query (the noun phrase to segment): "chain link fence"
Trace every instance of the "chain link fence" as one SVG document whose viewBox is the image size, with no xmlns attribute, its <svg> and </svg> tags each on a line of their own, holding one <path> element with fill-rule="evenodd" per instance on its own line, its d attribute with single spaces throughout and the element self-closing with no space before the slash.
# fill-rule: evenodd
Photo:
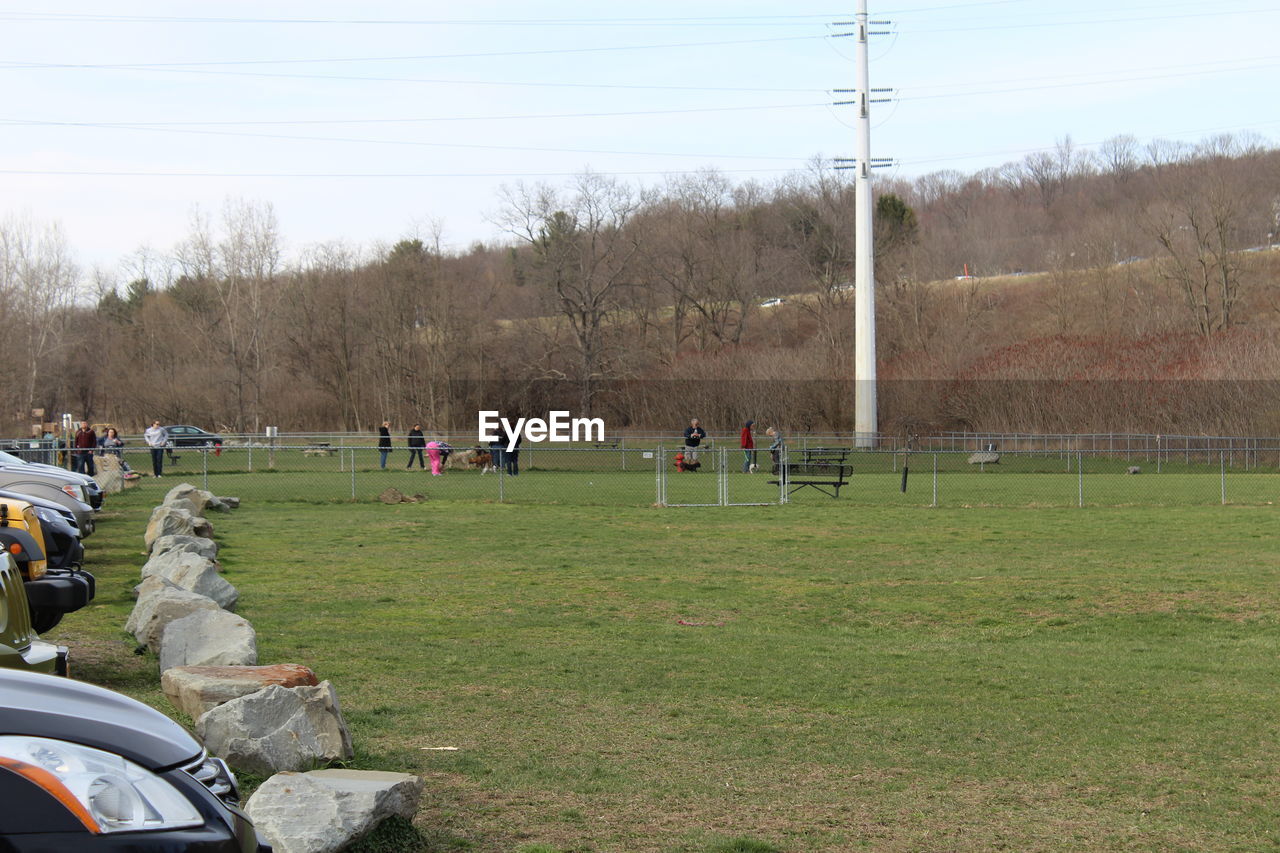
<svg viewBox="0 0 1280 853">
<path fill-rule="evenodd" d="M 1009 451 L 992 439 L 959 449 L 861 449 L 792 440 L 782 460 L 772 460 L 767 450 L 756 450 L 753 460 L 734 447 L 701 448 L 695 471 L 676 467 L 678 446 L 527 446 L 505 460 L 471 449 L 451 452 L 433 475 L 432 466 L 441 456 L 438 448 L 426 448 L 421 459 L 398 446 L 384 458 L 373 443 L 244 444 L 170 449 L 162 457 L 163 478 L 152 477 L 152 456 L 147 448 L 125 447 L 122 460 L 139 476 L 130 487 L 159 492 L 182 480 L 220 494 L 258 501 L 373 501 L 389 489 L 438 500 L 616 506 L 718 506 L 839 502 L 857 505 L 1036 507 L 1151 506 L 1234 504 L 1267 505 L 1280 501 L 1280 445 L 1264 442 L 1145 450 L 1053 447 Z M 48 464 L 66 463 L 57 452 L 49 453 Z"/>
</svg>

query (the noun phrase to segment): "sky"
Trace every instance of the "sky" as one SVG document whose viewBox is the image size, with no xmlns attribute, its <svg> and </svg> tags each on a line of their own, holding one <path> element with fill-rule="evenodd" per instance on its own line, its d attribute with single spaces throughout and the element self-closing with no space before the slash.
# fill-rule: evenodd
<svg viewBox="0 0 1280 853">
<path fill-rule="evenodd" d="M 437 233 L 450 250 L 508 239 L 499 226 L 503 186 L 544 183 L 562 187 L 587 170 L 640 186 L 656 186 L 668 177 L 715 168 L 735 182 L 770 182 L 855 153 L 853 108 L 836 104 L 854 84 L 853 2 L 661 0 L 626 5 L 575 0 L 442 2 L 229 0 L 217 3 L 0 0 L 0 219 L 59 225 L 83 266 L 117 271 L 141 250 L 163 256 L 190 232 L 196 211 L 216 216 L 230 200 L 272 205 L 289 257 L 322 242 L 364 247 Z M 870 52 L 872 87 L 890 89 L 872 110 L 873 156 L 894 160 L 879 176 L 909 178 L 946 168 L 969 172 L 1015 160 L 1069 138 L 1083 149 L 1118 135 L 1194 142 L 1218 133 L 1256 133 L 1272 144 L 1279 138 L 1280 2 L 1221 0 L 1215 3 L 1142 0 L 871 1 L 868 11 L 877 24 Z"/>
</svg>

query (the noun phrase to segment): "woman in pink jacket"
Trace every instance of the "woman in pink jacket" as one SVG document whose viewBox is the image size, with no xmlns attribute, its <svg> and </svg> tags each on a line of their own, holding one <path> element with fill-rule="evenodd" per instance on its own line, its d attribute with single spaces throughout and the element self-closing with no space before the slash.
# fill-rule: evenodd
<svg viewBox="0 0 1280 853">
<path fill-rule="evenodd" d="M 433 440 L 426 443 L 427 455 L 430 461 L 432 476 L 438 476 L 442 474 L 442 464 L 441 443 Z"/>
</svg>

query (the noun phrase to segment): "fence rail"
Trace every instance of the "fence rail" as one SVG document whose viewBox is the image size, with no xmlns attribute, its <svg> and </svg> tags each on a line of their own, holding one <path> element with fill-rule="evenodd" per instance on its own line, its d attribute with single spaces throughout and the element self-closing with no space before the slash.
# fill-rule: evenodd
<svg viewBox="0 0 1280 853">
<path fill-rule="evenodd" d="M 1153 506 L 1225 504 L 1265 505 L 1280 502 L 1280 442 L 1152 449 L 1053 446 L 1009 451 L 1007 441 L 978 441 L 963 449 L 858 449 L 842 444 L 849 474 L 836 499 L 813 488 L 786 493 L 786 466 L 777 472 L 767 450 L 755 450 L 754 461 L 739 449 L 714 445 L 699 452 L 699 471 L 678 471 L 673 464 L 677 446 L 530 446 L 496 465 L 456 450 L 433 477 L 430 448 L 420 460 L 398 446 L 383 459 L 376 445 L 323 442 L 229 445 L 213 448 L 172 448 L 161 457 L 163 479 L 152 478 L 152 456 L 146 448 L 125 447 L 121 458 L 140 476 L 131 487 L 160 490 L 180 478 L 220 494 L 267 501 L 375 500 L 389 488 L 442 500 L 640 506 L 796 504 L 938 506 Z M 67 464 L 57 449 L 27 448 L 18 452 L 34 461 Z M 820 445 L 792 440 L 789 459 L 798 461 Z"/>
</svg>

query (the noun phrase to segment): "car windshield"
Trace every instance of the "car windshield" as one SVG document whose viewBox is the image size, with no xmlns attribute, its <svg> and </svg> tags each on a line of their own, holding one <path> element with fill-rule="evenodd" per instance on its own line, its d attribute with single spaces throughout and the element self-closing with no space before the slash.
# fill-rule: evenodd
<svg viewBox="0 0 1280 853">
<path fill-rule="evenodd" d="M 4 451 L 0 451 L 0 464 L 28 464 L 28 460 L 23 459 L 13 454 Z"/>
</svg>

